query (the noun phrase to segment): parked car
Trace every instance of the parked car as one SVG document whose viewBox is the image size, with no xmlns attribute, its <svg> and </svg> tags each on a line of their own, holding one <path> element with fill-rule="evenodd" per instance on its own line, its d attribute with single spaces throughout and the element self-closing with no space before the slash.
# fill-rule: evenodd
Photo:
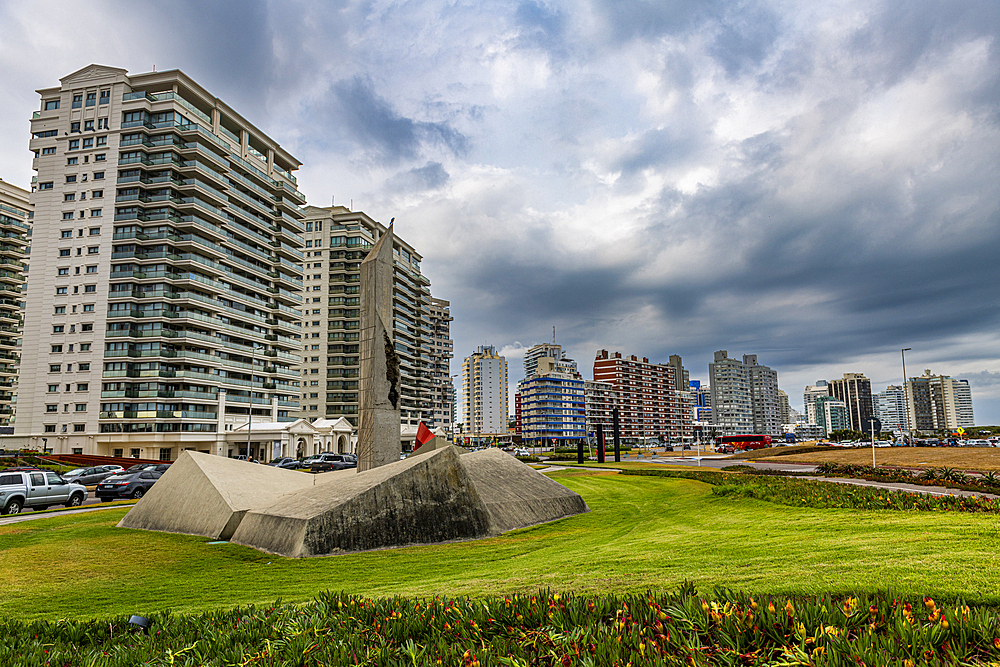
<svg viewBox="0 0 1000 667">
<path fill-rule="evenodd" d="M 153 469 L 141 469 L 133 472 L 126 471 L 109 477 L 104 480 L 97 486 L 96 495 L 102 502 L 110 502 L 116 500 L 128 498 L 137 499 L 146 494 L 163 472 Z"/>
<path fill-rule="evenodd" d="M 290 457 L 282 457 L 273 460 L 267 464 L 268 466 L 284 468 L 292 468 L 297 467 L 299 463 L 297 459 Z"/>
<path fill-rule="evenodd" d="M 321 454 L 318 460 L 312 462 L 310 466 L 310 471 L 314 473 L 325 472 L 357 467 L 357 462 L 348 458 L 352 455 L 331 454 Z"/>
<path fill-rule="evenodd" d="M 170 465 L 169 463 L 159 464 L 146 463 L 144 464 L 136 464 L 123 471 L 122 471 L 117 474 L 130 474 L 141 471 L 147 470 L 162 473 L 168 469 Z"/>
<path fill-rule="evenodd" d="M 92 468 L 79 469 L 76 471 L 71 471 L 62 475 L 66 481 L 81 484 L 85 486 L 95 485 L 107 477 L 111 476 L 115 472 L 106 466 L 97 466 Z"/>
<path fill-rule="evenodd" d="M 79 506 L 87 497 L 87 489 L 82 485 L 67 482 L 54 472 L 36 470 L 15 472 L 7 471 L 0 473 L 0 514 L 19 514 L 23 507 L 41 511 L 52 505 L 63 504 L 69 507 Z"/>
</svg>

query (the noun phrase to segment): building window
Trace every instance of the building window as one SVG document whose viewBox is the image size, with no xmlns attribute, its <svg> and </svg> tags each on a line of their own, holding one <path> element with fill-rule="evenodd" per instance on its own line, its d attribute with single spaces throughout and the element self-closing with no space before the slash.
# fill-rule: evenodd
<svg viewBox="0 0 1000 667">
<path fill-rule="evenodd" d="M 78 363 L 78 371 L 90 371 L 90 362 Z M 89 350 L 90 348 L 90 344 L 85 344 L 81 344 L 81 351 L 85 351 L 84 346 L 86 345 L 86 349 Z"/>
<path fill-rule="evenodd" d="M 89 383 L 77 383 L 77 391 L 87 391 L 89 386 Z"/>
<path fill-rule="evenodd" d="M 83 99 L 82 94 L 77 94 L 73 96 L 71 108 L 78 108 L 82 107 Z"/>
<path fill-rule="evenodd" d="M 85 403 L 79 403 L 75 404 L 75 411 L 78 412 L 83 412 L 87 411 L 87 404 Z"/>
<path fill-rule="evenodd" d="M 74 432 L 83 432 L 87 429 L 86 428 L 85 424 L 74 424 Z M 81 449 L 81 455 L 82 453 L 82 447 Z"/>
<path fill-rule="evenodd" d="M 105 153 L 101 153 L 99 154 L 95 154 L 94 157 L 95 162 L 104 161 L 106 160 L 106 155 Z"/>
<path fill-rule="evenodd" d="M 93 174 L 93 180 L 103 180 L 105 176 L 105 172 L 103 171 L 95 171 Z"/>
<path fill-rule="evenodd" d="M 53 328 L 53 333 L 63 333 L 64 331 L 64 325 L 54 325 Z"/>
<path fill-rule="evenodd" d="M 84 332 L 89 332 L 93 331 L 93 325 L 94 324 L 91 323 L 87 324 L 82 324 L 81 327 L 81 331 Z"/>
<path fill-rule="evenodd" d="M 61 372 L 61 364 L 50 364 L 50 371 L 48 372 Z"/>
<path fill-rule="evenodd" d="M 84 130 L 87 131 L 93 131 L 94 129 L 94 121 L 92 120 L 86 120 L 88 121 L 84 121 Z"/>
<path fill-rule="evenodd" d="M 62 217 L 63 220 L 71 220 L 74 218 L 74 214 L 71 210 L 70 212 L 63 212 Z"/>
<path fill-rule="evenodd" d="M 100 235 L 100 227 L 96 227 L 94 228 L 90 228 L 89 231 L 89 235 L 91 236 L 95 236 Z"/>
<path fill-rule="evenodd" d="M 44 432 L 49 433 L 53 433 L 57 430 L 55 425 L 45 425 L 44 428 Z"/>
<path fill-rule="evenodd" d="M 99 252 L 99 246 L 91 246 L 89 247 L 88 248 L 88 253 L 89 255 L 98 254 Z"/>
<path fill-rule="evenodd" d="M 52 100 L 50 101 L 45 101 L 44 106 L 45 111 L 53 110 L 58 110 L 60 107 L 60 100 Z"/>
<path fill-rule="evenodd" d="M 46 412 L 53 413 L 58 411 L 58 404 L 46 404 Z"/>
<path fill-rule="evenodd" d="M 98 130 L 105 130 L 109 129 L 108 120 L 107 118 L 98 118 Z"/>
<path fill-rule="evenodd" d="M 65 178 L 65 182 L 68 183 L 76 183 L 77 181 L 77 176 L 75 175 L 67 175 Z"/>
<path fill-rule="evenodd" d="M 38 189 L 41 190 L 46 190 L 53 189 L 53 182 L 43 182 L 38 184 Z"/>
<path fill-rule="evenodd" d="M 68 150 L 72 151 L 75 150 L 79 150 L 79 146 L 80 142 L 79 140 L 70 140 L 68 146 Z"/>
<path fill-rule="evenodd" d="M 63 295 L 67 294 L 67 287 L 57 287 L 56 290 L 56 294 L 59 295 Z"/>
<path fill-rule="evenodd" d="M 159 460 L 163 461 L 167 461 L 171 460 L 170 456 L 171 454 L 171 448 L 160 448 L 159 453 Z"/>
<path fill-rule="evenodd" d="M 99 104 L 102 105 L 108 104 L 110 99 L 110 90 L 100 90 L 100 99 Z"/>
<path fill-rule="evenodd" d="M 62 230 L 61 233 L 61 238 L 72 238 L 72 230 Z"/>
<path fill-rule="evenodd" d="M 87 93 L 86 102 L 86 106 L 90 107 L 95 105 L 97 96 L 96 92 Z"/>
<path fill-rule="evenodd" d="M 48 155 L 55 154 L 56 152 L 56 148 L 54 147 L 44 147 L 41 152 L 44 155 Z"/>
<path fill-rule="evenodd" d="M 75 133 L 79 133 L 80 131 L 80 123 L 78 122 L 72 122 L 71 124 L 71 128 L 70 132 Z"/>
<path fill-rule="evenodd" d="M 91 209 L 91 210 L 90 214 L 92 218 L 101 217 L 102 215 L 102 209 L 98 208 L 99 209 Z M 91 230 L 91 231 L 93 235 L 93 230 Z M 99 234 L 99 229 L 98 232 Z"/>
<path fill-rule="evenodd" d="M 54 313 L 57 314 L 65 314 L 66 310 L 66 306 L 55 306 L 54 309 Z"/>
<path fill-rule="evenodd" d="M 51 348 L 51 352 L 56 353 L 60 353 L 64 350 L 63 349 L 62 345 L 52 345 Z"/>
<path fill-rule="evenodd" d="M 96 292 L 96 285 L 86 285 L 85 288 L 85 293 L 92 293 Z"/>
<path fill-rule="evenodd" d="M 95 308 L 95 304 L 84 304 L 83 308 L 83 312 L 94 312 Z"/>
<path fill-rule="evenodd" d="M 96 138 L 96 147 L 105 147 L 107 144 L 107 136 L 100 136 Z"/>
<path fill-rule="evenodd" d="M 91 274 L 96 274 L 97 272 L 97 266 L 95 265 L 90 265 L 86 267 L 86 273 Z"/>
<path fill-rule="evenodd" d="M 103 198 L 103 190 L 93 190 L 92 193 L 91 197 L 94 199 L 99 198 Z M 100 211 L 99 208 L 98 211 Z M 98 215 L 100 214 L 99 212 Z"/>
<path fill-rule="evenodd" d="M 64 201 L 75 201 L 75 193 L 65 193 L 64 196 Z"/>
<path fill-rule="evenodd" d="M 48 389 L 48 393 L 57 393 L 59 389 L 59 385 L 57 384 L 51 384 L 47 385 Z"/>
<path fill-rule="evenodd" d="M 93 138 L 87 138 L 83 139 L 83 149 L 88 149 L 93 148 L 93 142 L 94 142 Z M 96 161 L 96 157 L 95 155 L 95 159 Z"/>
<path fill-rule="evenodd" d="M 91 349 L 92 344 L 90 343 L 81 343 L 79 347 L 81 352 L 86 351 L 90 351 Z M 81 366 L 81 370 L 85 370 Z"/>
</svg>

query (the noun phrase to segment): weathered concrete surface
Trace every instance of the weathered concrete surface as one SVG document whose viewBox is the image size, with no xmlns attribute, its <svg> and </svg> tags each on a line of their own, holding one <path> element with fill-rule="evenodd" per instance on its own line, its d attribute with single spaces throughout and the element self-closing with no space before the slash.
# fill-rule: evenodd
<svg viewBox="0 0 1000 667">
<path fill-rule="evenodd" d="M 198 452 L 184 451 L 145 495 L 117 525 L 124 527 L 199 535 L 219 539 L 229 539 L 247 510 L 270 506 L 280 499 L 315 483 L 313 476 L 294 471 L 255 464 Z"/>
<path fill-rule="evenodd" d="M 280 501 L 267 509 L 248 512 L 232 538 L 232 542 L 291 557 L 311 556 L 482 537 L 492 534 L 488 513 L 455 448 L 445 448 L 424 456 L 413 457 L 308 489 Z"/>
<path fill-rule="evenodd" d="M 393 231 L 391 224 L 361 263 L 360 288 L 361 322 L 359 364 L 359 420 L 357 454 L 358 458 L 358 473 L 399 461 L 400 446 L 400 382 L 399 359 L 393 346 L 392 311 L 393 269 Z"/>
<path fill-rule="evenodd" d="M 498 534 L 511 530 L 539 524 L 582 513 L 588 512 L 589 508 L 581 496 L 519 461 L 512 456 L 495 447 L 468 453 L 460 459 L 485 506 L 490 518 L 491 533 Z"/>
</svg>

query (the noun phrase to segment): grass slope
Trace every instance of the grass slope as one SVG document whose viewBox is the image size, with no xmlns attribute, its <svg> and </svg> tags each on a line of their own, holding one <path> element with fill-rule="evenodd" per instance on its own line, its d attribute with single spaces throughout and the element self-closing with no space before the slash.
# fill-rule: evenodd
<svg viewBox="0 0 1000 667">
<path fill-rule="evenodd" d="M 486 540 L 303 560 L 284 559 L 234 545 L 209 545 L 204 538 L 114 528 L 124 511 L 115 510 L 0 527 L 0 580 L 5 582 L 0 614 L 20 618 L 78 618 L 165 610 L 192 611 L 277 600 L 304 601 L 327 589 L 365 595 L 481 595 L 548 588 L 585 593 L 671 590 L 690 579 L 703 591 L 719 585 L 756 593 L 807 595 L 819 592 L 841 594 L 890 590 L 903 595 L 999 604 L 997 516 L 791 508 L 760 501 L 711 496 L 710 486 L 700 482 L 578 470 L 553 476 L 584 496 L 593 511 L 588 514 Z"/>
</svg>

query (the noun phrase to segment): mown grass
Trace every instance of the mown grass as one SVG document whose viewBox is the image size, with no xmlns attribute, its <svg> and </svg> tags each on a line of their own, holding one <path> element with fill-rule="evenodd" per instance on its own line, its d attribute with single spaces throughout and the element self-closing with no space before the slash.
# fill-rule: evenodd
<svg viewBox="0 0 1000 667">
<path fill-rule="evenodd" d="M 228 544 L 210 545 L 205 538 L 114 528 L 124 509 L 39 520 L 0 528 L 0 580 L 5 582 L 0 614 L 20 618 L 79 618 L 166 610 L 195 611 L 277 600 L 306 601 L 325 589 L 369 596 L 482 595 L 537 591 L 541 586 L 574 593 L 624 593 L 675 589 L 687 579 L 704 591 L 718 585 L 752 593 L 802 596 L 820 593 L 849 595 L 887 590 L 908 597 L 926 596 L 1000 605 L 998 515 L 869 511 L 788 507 L 758 500 L 713 496 L 709 485 L 694 480 L 622 475 L 579 469 L 552 476 L 583 495 L 593 512 L 486 540 L 301 560 L 287 559 Z"/>
</svg>

